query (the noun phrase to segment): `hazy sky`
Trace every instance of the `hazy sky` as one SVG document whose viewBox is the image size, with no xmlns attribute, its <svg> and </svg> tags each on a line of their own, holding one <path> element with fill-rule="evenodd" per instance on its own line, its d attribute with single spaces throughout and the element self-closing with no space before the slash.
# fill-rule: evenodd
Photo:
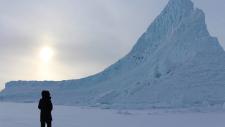
<svg viewBox="0 0 225 127">
<path fill-rule="evenodd" d="M 0 0 L 0 88 L 3 87 L 4 83 L 11 80 L 53 80 L 72 79 L 84 77 L 99 72 L 122 57 L 130 51 L 138 38 L 147 28 L 154 19 L 161 11 L 169 0 Z M 225 0 L 194 0 L 195 6 L 203 9 L 206 14 L 206 20 L 210 32 L 213 36 L 217 36 L 224 48 L 225 46 Z"/>
</svg>

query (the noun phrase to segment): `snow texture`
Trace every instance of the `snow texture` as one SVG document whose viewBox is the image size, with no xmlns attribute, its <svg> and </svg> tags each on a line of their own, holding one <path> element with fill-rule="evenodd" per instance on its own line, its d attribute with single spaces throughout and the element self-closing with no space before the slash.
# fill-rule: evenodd
<svg viewBox="0 0 225 127">
<path fill-rule="evenodd" d="M 46 89 L 50 90 L 53 95 L 53 100 L 55 104 L 72 105 L 79 105 L 98 106 L 106 108 L 167 108 L 204 107 L 218 105 L 222 107 L 225 100 L 225 53 L 217 39 L 211 36 L 208 31 L 205 21 L 205 16 L 202 10 L 194 7 L 193 3 L 189 0 L 170 0 L 166 7 L 161 13 L 153 22 L 142 36 L 138 40 L 136 44 L 130 52 L 124 57 L 103 71 L 95 75 L 85 78 L 77 80 L 68 80 L 55 82 L 51 81 L 13 81 L 6 84 L 6 88 L 0 94 L 0 100 L 4 101 L 23 102 L 37 102 L 41 90 Z"/>
<path fill-rule="evenodd" d="M 225 123 L 225 116 L 224 112 L 209 112 L 205 113 L 187 112 L 169 112 L 167 113 L 158 111 L 153 113 L 149 111 L 124 111 L 108 110 L 104 110 L 92 108 L 85 108 L 65 106 L 55 106 L 53 112 L 53 127 L 224 127 Z M 0 127 L 40 127 L 39 116 L 39 112 L 37 108 L 37 104 L 24 104 L 4 103 L 0 103 Z"/>
</svg>

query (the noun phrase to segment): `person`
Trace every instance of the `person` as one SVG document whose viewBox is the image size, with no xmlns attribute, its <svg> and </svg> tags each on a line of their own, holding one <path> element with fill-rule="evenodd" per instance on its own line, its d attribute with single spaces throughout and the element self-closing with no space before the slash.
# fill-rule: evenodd
<svg viewBox="0 0 225 127">
<path fill-rule="evenodd" d="M 40 99 L 38 107 L 40 110 L 40 117 L 41 127 L 45 127 L 45 124 L 47 124 L 47 127 L 51 127 L 52 117 L 51 113 L 53 109 L 53 106 L 51 100 L 50 92 L 46 90 L 43 90 L 41 94 L 42 94 L 42 98 Z"/>
</svg>

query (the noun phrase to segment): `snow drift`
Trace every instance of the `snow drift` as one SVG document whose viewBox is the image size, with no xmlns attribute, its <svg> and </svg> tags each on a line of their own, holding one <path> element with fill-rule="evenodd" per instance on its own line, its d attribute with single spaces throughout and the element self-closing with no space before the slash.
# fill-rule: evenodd
<svg viewBox="0 0 225 127">
<path fill-rule="evenodd" d="M 5 89 L 0 94 L 0 100 L 6 101 L 27 102 L 37 101 L 41 90 L 48 89 L 52 92 L 54 103 L 68 105 L 79 105 L 104 106 L 118 108 L 131 108 L 174 107 L 172 108 L 181 107 L 206 106 L 213 105 L 222 105 L 225 100 L 225 53 L 217 39 L 211 36 L 208 31 L 205 21 L 205 16 L 202 10 L 195 8 L 193 4 L 190 0 L 170 0 L 166 7 L 161 13 L 153 22 L 142 36 L 138 40 L 136 44 L 128 54 L 117 62 L 98 74 L 83 79 L 75 80 L 68 80 L 56 82 L 50 81 L 15 81 L 7 83 Z"/>
</svg>

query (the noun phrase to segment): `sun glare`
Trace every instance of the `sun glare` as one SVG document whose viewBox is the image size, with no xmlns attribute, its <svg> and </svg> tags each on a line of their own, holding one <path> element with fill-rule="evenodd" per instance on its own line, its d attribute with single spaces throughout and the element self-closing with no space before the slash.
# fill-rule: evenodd
<svg viewBox="0 0 225 127">
<path fill-rule="evenodd" d="M 52 58 L 54 53 L 52 48 L 48 47 L 45 47 L 41 49 L 40 52 L 40 57 L 43 62 L 48 63 L 51 59 Z"/>
</svg>

